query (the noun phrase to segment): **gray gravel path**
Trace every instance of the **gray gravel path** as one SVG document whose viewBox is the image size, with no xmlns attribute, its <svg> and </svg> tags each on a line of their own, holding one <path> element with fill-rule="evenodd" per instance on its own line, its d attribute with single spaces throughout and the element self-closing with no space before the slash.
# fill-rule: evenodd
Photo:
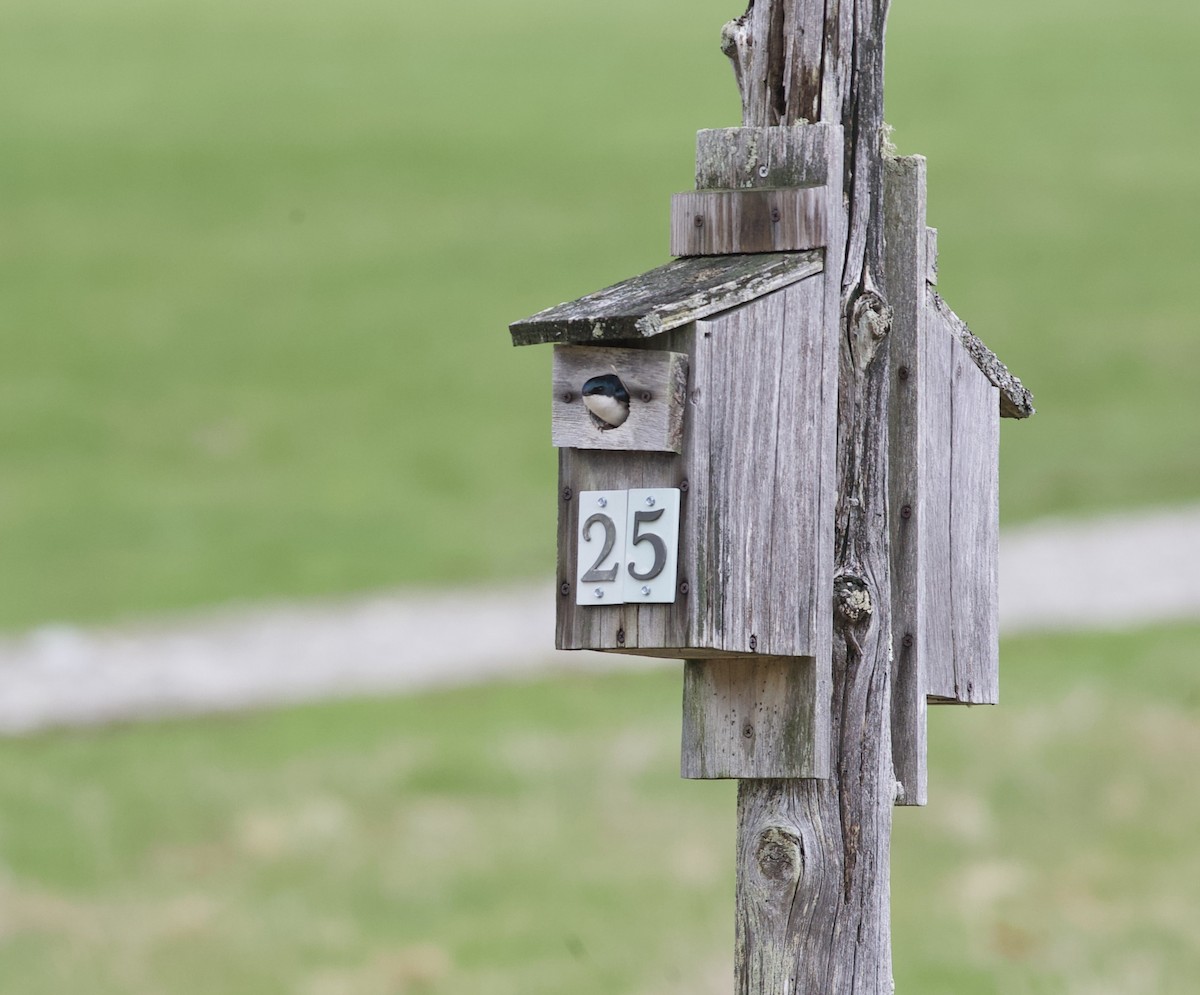
<svg viewBox="0 0 1200 995">
<path fill-rule="evenodd" d="M 357 599 L 220 610 L 167 621 L 92 629 L 50 625 L 0 642 L 0 734 L 20 734 L 43 728 L 232 710 L 384 691 L 407 691 L 549 670 L 656 666 L 655 660 L 585 653 L 553 652 L 553 583 L 499 591 L 481 587 L 435 594 L 393 593 Z M 1200 512 L 1199 508 L 1074 522 L 1049 521 L 1005 532 L 1001 541 L 1001 633 L 1121 628 L 1200 616 Z"/>
</svg>

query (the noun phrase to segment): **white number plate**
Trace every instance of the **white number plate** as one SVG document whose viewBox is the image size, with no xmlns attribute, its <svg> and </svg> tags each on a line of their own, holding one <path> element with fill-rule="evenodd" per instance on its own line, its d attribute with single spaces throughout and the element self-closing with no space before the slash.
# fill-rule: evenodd
<svg viewBox="0 0 1200 995">
<path fill-rule="evenodd" d="M 680 491 L 669 487 L 623 491 L 587 491 L 579 493 L 578 556 L 576 575 L 576 604 L 596 606 L 629 603 L 674 603 L 676 596 L 680 500 Z"/>
</svg>

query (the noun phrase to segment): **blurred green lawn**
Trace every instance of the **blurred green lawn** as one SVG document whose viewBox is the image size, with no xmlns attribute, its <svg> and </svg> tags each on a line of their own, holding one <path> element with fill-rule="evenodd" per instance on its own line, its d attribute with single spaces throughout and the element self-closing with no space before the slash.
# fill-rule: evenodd
<svg viewBox="0 0 1200 995">
<path fill-rule="evenodd" d="M 689 187 L 695 130 L 738 123 L 732 76 L 715 46 L 721 22 L 739 11 L 730 0 L 564 4 L 468 0 L 449 11 L 411 0 L 6 0 L 0 22 L 0 384 L 0 628 L 147 613 L 227 600 L 351 591 L 389 585 L 542 575 L 551 566 L 553 457 L 547 433 L 548 350 L 510 348 L 506 322 L 665 261 L 669 193 Z M 1192 299 L 1200 177 L 1195 165 L 1200 7 L 1188 0 L 1135 8 L 1112 0 L 990 4 L 897 0 L 890 29 L 888 114 L 900 149 L 930 156 L 930 220 L 942 230 L 942 288 L 950 301 L 1037 392 L 1037 421 L 1004 427 L 1004 519 L 1009 522 L 1039 514 L 1188 500 L 1200 493 L 1200 419 L 1193 417 L 1194 375 L 1200 356 Z"/>
<path fill-rule="evenodd" d="M 734 783 L 678 779 L 680 675 L 673 666 L 641 674 L 581 676 L 226 719 L 36 737 L 0 747 L 0 990 L 27 995 L 563 995 L 727 995 L 732 985 Z M 1200 797 L 1194 789 L 1195 758 L 1200 752 L 1200 626 L 1113 636 L 1009 640 L 1004 707 L 931 710 L 931 803 L 926 810 L 898 810 L 892 867 L 897 991 L 931 995 L 1191 995 L 1200 976 Z"/>
</svg>

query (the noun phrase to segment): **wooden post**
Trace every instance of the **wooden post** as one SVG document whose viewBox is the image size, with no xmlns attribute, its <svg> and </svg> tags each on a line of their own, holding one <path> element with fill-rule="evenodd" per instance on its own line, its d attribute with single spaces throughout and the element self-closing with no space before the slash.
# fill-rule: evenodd
<svg viewBox="0 0 1200 995">
<path fill-rule="evenodd" d="M 883 44 L 889 0 L 753 0 L 745 14 L 725 27 L 722 46 L 732 62 L 741 92 L 744 127 L 826 122 L 843 126 L 845 139 L 843 167 L 844 211 L 824 219 L 829 238 L 825 265 L 840 293 L 837 478 L 830 778 L 818 780 L 742 780 L 739 789 L 738 813 L 736 991 L 741 995 L 881 995 L 892 992 L 889 899 L 889 852 L 896 779 L 893 771 L 890 715 L 892 644 L 888 506 L 889 332 L 893 312 L 884 298 Z"/>
<path fill-rule="evenodd" d="M 741 995 L 891 995 L 889 856 L 893 806 L 926 803 L 926 702 L 979 704 L 997 701 L 998 423 L 1033 414 L 1032 396 L 936 294 L 936 232 L 926 227 L 925 160 L 886 155 L 883 132 L 883 38 L 889 0 L 756 0 L 722 34 L 742 95 L 744 127 L 698 133 L 695 190 L 672 198 L 672 263 L 510 325 L 515 344 L 556 343 L 552 435 L 560 449 L 557 646 L 684 659 L 682 774 L 691 778 L 738 778 L 736 991 Z"/>
</svg>

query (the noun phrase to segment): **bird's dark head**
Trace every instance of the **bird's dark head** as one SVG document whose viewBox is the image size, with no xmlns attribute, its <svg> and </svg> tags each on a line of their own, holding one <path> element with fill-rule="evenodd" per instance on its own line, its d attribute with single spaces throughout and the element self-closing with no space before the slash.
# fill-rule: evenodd
<svg viewBox="0 0 1200 995">
<path fill-rule="evenodd" d="M 618 376 L 614 374 L 606 374 L 590 378 L 584 384 L 580 393 L 585 397 L 599 395 L 612 398 L 623 403 L 629 403 L 629 394 L 625 386 Z"/>
</svg>

